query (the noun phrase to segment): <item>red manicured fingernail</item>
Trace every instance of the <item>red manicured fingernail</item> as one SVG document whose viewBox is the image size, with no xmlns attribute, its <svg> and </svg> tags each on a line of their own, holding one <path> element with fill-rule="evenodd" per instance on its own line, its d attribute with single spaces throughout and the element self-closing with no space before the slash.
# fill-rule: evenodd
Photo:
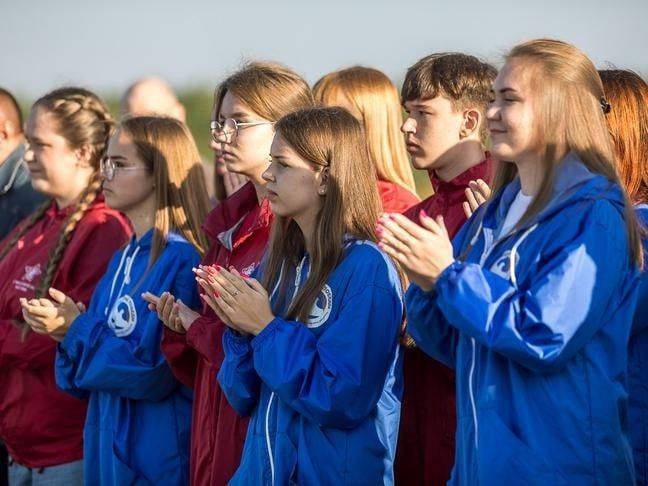
<svg viewBox="0 0 648 486">
<path fill-rule="evenodd" d="M 384 232 L 384 230 L 382 226 L 378 226 L 376 229 L 376 233 L 379 235 L 383 234 Z"/>
<path fill-rule="evenodd" d="M 214 291 L 214 295 L 216 298 L 220 298 L 220 295 L 218 291 Z"/>
<path fill-rule="evenodd" d="M 422 217 L 427 217 L 427 215 L 425 211 L 424 210 L 420 210 L 419 212 L 419 216 Z"/>
<path fill-rule="evenodd" d="M 220 265 L 216 265 L 216 271 L 218 271 L 222 270 L 222 267 Z"/>
</svg>

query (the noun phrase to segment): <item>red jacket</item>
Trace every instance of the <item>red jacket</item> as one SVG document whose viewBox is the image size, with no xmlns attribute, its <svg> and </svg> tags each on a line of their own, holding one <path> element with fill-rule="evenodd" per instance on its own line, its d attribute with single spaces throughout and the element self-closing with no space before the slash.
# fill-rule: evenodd
<svg viewBox="0 0 648 486">
<path fill-rule="evenodd" d="M 191 485 L 226 485 L 239 465 L 246 434 L 248 420 L 239 416 L 229 404 L 217 381 L 217 375 L 223 359 L 222 336 L 225 326 L 209 307 L 205 306 L 200 317 L 192 325 L 186 335 L 177 333 L 165 328 L 162 349 L 176 377 L 186 385 L 194 388 L 190 466 Z M 266 200 L 259 206 L 253 183 L 248 183 L 220 204 L 208 216 L 203 228 L 213 243 L 203 261 L 205 265 L 217 264 L 224 267 L 232 266 L 243 274 L 250 275 L 262 259 L 268 243 L 272 218 L 269 204 Z"/>
<path fill-rule="evenodd" d="M 86 411 L 86 403 L 58 390 L 54 378 L 54 365 L 56 342 L 49 337 L 30 332 L 25 341 L 21 341 L 21 329 L 13 323 L 23 320 L 19 298 L 33 298 L 35 290 L 45 270 L 50 253 L 56 245 L 61 227 L 75 207 L 60 209 L 53 203 L 43 216 L 16 244 L 0 262 L 0 376 L 0 436 L 15 461 L 29 467 L 45 467 L 62 464 L 81 459 L 83 454 L 82 435 Z M 104 273 L 111 257 L 127 240 L 130 234 L 129 222 L 118 212 L 107 208 L 100 196 L 77 225 L 60 262 L 52 286 L 66 293 L 75 301 L 88 303 L 95 286 Z M 13 237 L 13 231 L 0 243 L 0 250 Z M 21 224 L 14 231 L 19 231 Z"/>
<path fill-rule="evenodd" d="M 378 183 L 378 188 L 382 205 L 383 212 L 394 213 L 402 213 L 411 207 L 417 204 L 420 200 L 416 195 L 400 185 L 391 182 L 379 180 Z"/>
<path fill-rule="evenodd" d="M 425 354 L 419 348 L 407 348 L 404 354 L 404 389 L 395 468 L 396 485 L 445 485 L 449 479 L 454 462 L 456 421 L 454 372 Z M 435 194 L 403 213 L 415 222 L 419 222 L 418 213 L 422 208 L 431 218 L 441 214 L 452 239 L 466 220 L 462 205 L 465 200 L 465 191 L 470 181 L 480 178 L 490 182 L 491 161 L 488 158 L 448 182 L 441 181 L 432 173 L 430 177 Z"/>
</svg>

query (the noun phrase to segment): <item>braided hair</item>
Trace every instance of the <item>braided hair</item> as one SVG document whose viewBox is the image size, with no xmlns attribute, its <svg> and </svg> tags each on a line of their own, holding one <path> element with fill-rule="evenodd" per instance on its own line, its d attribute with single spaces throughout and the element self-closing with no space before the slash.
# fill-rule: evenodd
<svg viewBox="0 0 648 486">
<path fill-rule="evenodd" d="M 95 170 L 87 187 L 81 195 L 74 209 L 62 227 L 56 244 L 49 255 L 46 269 L 36 289 L 36 298 L 45 296 L 55 277 L 61 260 L 77 225 L 96 199 L 101 189 L 101 179 L 99 175 L 99 162 L 105 152 L 109 138 L 113 131 L 115 123 L 106 104 L 95 94 L 83 88 L 67 87 L 53 91 L 38 99 L 32 107 L 31 116 L 35 116 L 36 110 L 47 111 L 55 121 L 57 132 L 66 139 L 71 148 L 89 147 L 90 151 L 90 163 Z M 0 260 L 4 259 L 20 239 L 40 220 L 51 205 L 50 200 L 38 208 L 23 223 L 0 252 Z"/>
</svg>

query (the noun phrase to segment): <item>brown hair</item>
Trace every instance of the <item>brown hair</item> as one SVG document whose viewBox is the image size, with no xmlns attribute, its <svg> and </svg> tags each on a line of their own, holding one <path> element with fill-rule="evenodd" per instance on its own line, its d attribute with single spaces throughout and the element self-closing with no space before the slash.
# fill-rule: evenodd
<svg viewBox="0 0 648 486">
<path fill-rule="evenodd" d="M 473 56 L 460 53 L 445 52 L 432 54 L 421 59 L 407 70 L 401 93 L 401 99 L 403 103 L 417 99 L 431 99 L 441 95 L 451 101 L 456 109 L 474 108 L 484 115 L 489 101 L 492 84 L 497 74 L 497 70 L 491 65 Z M 482 123 L 480 134 L 483 141 L 487 138 L 486 124 Z"/>
<path fill-rule="evenodd" d="M 7 120 L 11 122 L 16 133 L 22 133 L 23 129 L 23 116 L 19 104 L 13 95 L 7 90 L 1 87 L 0 88 L 0 112 L 4 113 Z"/>
<path fill-rule="evenodd" d="M 199 153 L 194 140 L 185 124 L 173 118 L 163 117 L 142 116 L 130 118 L 123 121 L 118 130 L 129 137 L 136 149 L 138 156 L 153 175 L 155 187 L 156 205 L 153 241 L 149 267 L 157 260 L 166 245 L 167 237 L 170 231 L 177 231 L 203 255 L 208 247 L 208 243 L 201 226 L 209 210 L 209 201 L 204 174 Z"/>
<path fill-rule="evenodd" d="M 375 225 L 379 214 L 380 202 L 375 182 L 376 174 L 374 166 L 370 161 L 364 144 L 362 130 L 359 123 L 347 110 L 337 107 L 301 110 L 281 118 L 275 126 L 277 132 L 302 158 L 311 162 L 316 170 L 329 169 L 329 180 L 322 207 L 317 217 L 311 257 L 311 269 L 305 284 L 295 297 L 286 317 L 306 322 L 310 311 L 323 285 L 342 258 L 345 235 L 376 242 Z M 287 218 L 276 216 L 274 220 L 263 284 L 268 291 L 280 276 L 283 265 L 295 267 L 305 250 L 305 242 L 302 232 L 295 221 Z M 281 294 L 286 294 L 287 282 L 279 282 Z"/>
<path fill-rule="evenodd" d="M 54 279 L 60 262 L 77 225 L 96 198 L 101 188 L 101 180 L 98 174 L 99 162 L 105 151 L 108 139 L 113 129 L 114 122 L 105 103 L 96 94 L 81 88 L 68 87 L 55 90 L 38 99 L 31 108 L 31 116 L 35 116 L 38 110 L 47 111 L 56 123 L 56 131 L 65 138 L 70 148 L 74 149 L 86 147 L 90 150 L 90 163 L 96 171 L 90 179 L 87 187 L 80 197 L 71 214 L 63 225 L 56 244 L 50 254 L 45 271 L 35 293 L 38 298 L 45 296 Z M 52 202 L 47 201 L 25 220 L 21 227 L 7 243 L 0 253 L 0 260 L 6 256 L 17 242 L 35 223 L 41 219 Z"/>
<path fill-rule="evenodd" d="M 615 169 L 612 146 L 604 116 L 604 94 L 602 82 L 591 60 L 581 51 L 574 46 L 561 41 L 546 39 L 537 39 L 515 46 L 506 57 L 507 62 L 518 60 L 528 63 L 530 69 L 534 69 L 532 77 L 532 88 L 538 97 L 539 115 L 536 122 L 536 136 L 542 145 L 542 160 L 544 176 L 539 191 L 516 226 L 520 226 L 540 212 L 550 201 L 554 186 L 555 167 L 561 160 L 561 153 L 574 152 L 590 171 L 602 175 L 611 181 L 619 183 L 619 178 Z M 624 213 L 632 258 L 641 265 L 642 252 L 638 226 L 633 209 L 624 192 L 626 201 Z M 517 175 L 517 165 L 510 163 L 499 163 L 493 184 L 495 192 L 512 181 Z"/>
<path fill-rule="evenodd" d="M 648 203 L 648 84 L 637 74 L 628 70 L 599 70 L 603 84 L 606 97 L 612 108 L 606 118 L 607 124 L 611 135 L 616 156 L 616 166 L 620 174 L 620 178 L 631 200 L 635 203 Z"/>
<path fill-rule="evenodd" d="M 276 121 L 285 115 L 298 109 L 311 107 L 314 103 L 311 90 L 306 81 L 295 72 L 280 64 L 268 62 L 250 62 L 220 83 L 215 92 L 214 99 L 214 113 L 218 114 L 224 97 L 228 91 L 239 98 L 254 112 L 268 121 Z"/>
<path fill-rule="evenodd" d="M 404 139 L 400 129 L 402 122 L 402 112 L 397 89 L 385 74 L 375 69 L 356 66 L 324 75 L 315 85 L 313 90 L 316 100 L 326 106 L 334 106 L 339 104 L 341 98 L 346 98 L 353 108 L 351 112 L 363 125 L 369 156 L 376 168 L 379 179 L 395 183 L 416 194 L 416 189 L 412 172 L 407 155 Z"/>
</svg>

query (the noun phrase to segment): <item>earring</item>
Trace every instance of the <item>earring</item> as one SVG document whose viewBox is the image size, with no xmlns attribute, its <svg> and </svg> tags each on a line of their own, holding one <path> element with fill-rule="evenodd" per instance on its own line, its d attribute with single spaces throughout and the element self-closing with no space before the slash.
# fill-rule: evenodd
<svg viewBox="0 0 648 486">
<path fill-rule="evenodd" d="M 325 187 L 321 187 L 320 189 L 319 187 L 318 193 L 321 195 L 325 195 L 326 193 L 326 189 Z"/>
</svg>

